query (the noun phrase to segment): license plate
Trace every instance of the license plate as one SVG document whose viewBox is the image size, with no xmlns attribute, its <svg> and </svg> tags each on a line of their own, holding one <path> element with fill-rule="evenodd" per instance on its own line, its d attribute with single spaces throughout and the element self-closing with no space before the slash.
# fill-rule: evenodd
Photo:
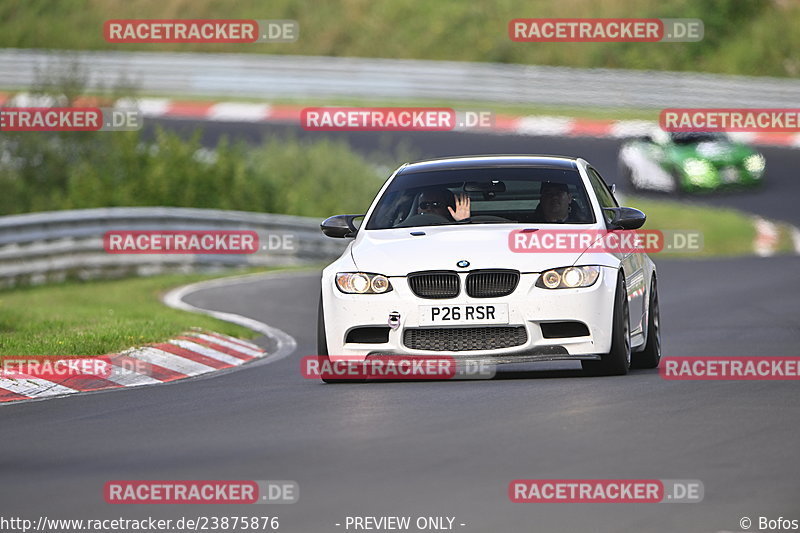
<svg viewBox="0 0 800 533">
<path fill-rule="evenodd" d="M 508 304 L 461 304 L 459 305 L 431 306 L 419 306 L 419 322 L 421 326 L 432 325 L 463 325 L 486 324 L 508 324 Z"/>
</svg>

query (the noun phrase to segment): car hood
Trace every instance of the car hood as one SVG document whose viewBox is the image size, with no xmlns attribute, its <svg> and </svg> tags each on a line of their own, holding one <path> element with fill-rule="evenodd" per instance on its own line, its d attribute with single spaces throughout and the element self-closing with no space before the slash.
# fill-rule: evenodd
<svg viewBox="0 0 800 533">
<path fill-rule="evenodd" d="M 515 269 L 524 272 L 540 272 L 551 268 L 572 265 L 581 256 L 581 252 L 518 253 L 510 250 L 508 237 L 511 231 L 528 227 L 515 224 L 487 224 L 470 226 L 431 226 L 411 228 L 361 231 L 351 249 L 353 261 L 359 270 L 393 276 L 403 276 L 411 272 L 427 270 L 461 270 L 456 264 L 464 259 L 470 263 L 464 270 L 495 268 Z M 587 229 L 586 225 L 539 225 L 543 229 Z"/>
<path fill-rule="evenodd" d="M 718 167 L 729 165 L 740 165 L 744 159 L 756 151 L 745 145 L 734 143 L 719 141 L 711 141 L 685 145 L 673 145 L 670 151 L 670 156 L 673 161 L 680 163 L 690 158 L 694 158 L 706 160 Z"/>
</svg>

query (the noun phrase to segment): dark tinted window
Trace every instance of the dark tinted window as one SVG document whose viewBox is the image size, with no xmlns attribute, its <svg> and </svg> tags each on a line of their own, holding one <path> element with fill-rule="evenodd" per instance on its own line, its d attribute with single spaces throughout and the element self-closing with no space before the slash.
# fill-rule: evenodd
<svg viewBox="0 0 800 533">
<path fill-rule="evenodd" d="M 577 170 L 571 169 L 535 167 L 505 167 L 447 170 L 401 174 L 397 176 L 383 194 L 366 226 L 367 230 L 435 225 L 456 224 L 444 206 L 444 216 L 435 216 L 421 212 L 420 204 L 428 204 L 427 199 L 431 197 L 447 198 L 451 208 L 456 195 L 467 195 L 471 203 L 471 217 L 468 222 L 475 224 L 504 223 L 534 223 L 543 222 L 539 207 L 542 183 L 549 182 L 566 188 L 571 196 L 569 218 L 564 223 L 588 224 L 595 221 L 586 192 Z"/>
<path fill-rule="evenodd" d="M 673 142 L 677 144 L 693 144 L 703 142 L 725 141 L 726 137 L 720 133 L 706 132 L 672 132 L 670 135 Z"/>
<path fill-rule="evenodd" d="M 598 199 L 599 204 L 603 208 L 610 208 L 619 207 L 618 203 L 603 179 L 593 168 L 588 168 L 588 174 L 590 183 Z M 604 217 L 606 218 L 606 222 L 610 222 L 612 215 L 604 211 Z"/>
</svg>

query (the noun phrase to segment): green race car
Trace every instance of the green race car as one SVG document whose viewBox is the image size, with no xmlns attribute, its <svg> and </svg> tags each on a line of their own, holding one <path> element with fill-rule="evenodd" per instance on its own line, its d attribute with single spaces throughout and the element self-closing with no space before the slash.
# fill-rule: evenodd
<svg viewBox="0 0 800 533">
<path fill-rule="evenodd" d="M 765 157 L 747 144 L 734 141 L 723 133 L 681 132 L 668 133 L 659 130 L 651 135 L 635 138 L 623 144 L 619 154 L 619 175 L 630 183 L 635 190 L 651 190 L 669 192 L 706 192 L 723 189 L 752 187 L 760 184 L 765 170 Z"/>
</svg>

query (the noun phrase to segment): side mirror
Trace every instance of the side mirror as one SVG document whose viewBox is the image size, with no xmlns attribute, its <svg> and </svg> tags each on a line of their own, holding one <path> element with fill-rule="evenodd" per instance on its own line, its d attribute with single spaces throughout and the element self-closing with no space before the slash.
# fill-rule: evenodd
<svg viewBox="0 0 800 533">
<path fill-rule="evenodd" d="M 606 224 L 610 230 L 632 230 L 637 229 L 643 226 L 646 220 L 646 215 L 641 211 L 637 209 L 626 207 L 620 207 L 618 208 L 604 208 L 605 212 L 612 214 L 612 219 Z"/>
<path fill-rule="evenodd" d="M 366 215 L 336 215 L 326 219 L 321 223 L 320 228 L 324 235 L 334 238 L 350 238 L 354 237 L 358 230 L 354 223 L 355 219 L 362 217 Z"/>
</svg>

